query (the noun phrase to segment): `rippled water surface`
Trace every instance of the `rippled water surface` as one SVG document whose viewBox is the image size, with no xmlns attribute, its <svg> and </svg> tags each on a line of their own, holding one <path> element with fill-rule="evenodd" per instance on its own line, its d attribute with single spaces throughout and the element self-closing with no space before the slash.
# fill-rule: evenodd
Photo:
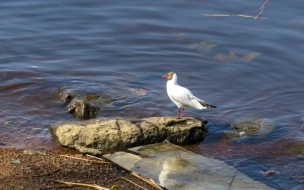
<svg viewBox="0 0 304 190">
<path fill-rule="evenodd" d="M 72 89 L 82 95 L 99 93 L 113 102 L 102 106 L 98 117 L 123 116 L 129 117 L 172 116 L 177 114 L 176 106 L 166 97 L 165 82 L 161 76 L 169 71 L 175 71 L 179 77 L 179 84 L 187 87 L 198 97 L 219 107 L 217 109 L 199 110 L 190 109 L 185 111 L 187 116 L 207 118 L 208 122 L 209 135 L 202 143 L 188 147 L 202 154 L 220 159 L 239 169 L 247 175 L 276 189 L 303 189 L 304 181 L 294 177 L 304 175 L 303 170 L 304 166 L 303 150 L 293 150 L 289 144 L 304 144 L 304 116 L 303 112 L 304 98 L 304 35 L 303 2 L 299 0 L 285 1 L 281 0 L 271 1 L 266 5 L 261 18 L 256 19 L 240 17 L 205 17 L 200 14 L 238 14 L 255 16 L 260 13 L 260 7 L 265 1 L 219 1 L 83 1 L 77 0 L 61 1 L 57 0 L 49 1 L 28 0 L 30 1 L 1 1 L 0 40 L 0 70 L 1 74 L 0 93 L 0 145 L 21 148 L 36 148 L 53 149 L 59 145 L 50 138 L 49 125 L 60 120 L 75 120 L 72 116 L 64 112 L 65 106 L 55 97 L 60 88 Z M 225 136 L 223 131 L 231 128 L 230 123 L 249 118 L 261 118 L 266 119 L 275 125 L 275 129 L 265 137 L 260 139 L 231 140 Z M 261 173 L 268 170 L 276 170 L 281 173 L 266 177 Z"/>
</svg>

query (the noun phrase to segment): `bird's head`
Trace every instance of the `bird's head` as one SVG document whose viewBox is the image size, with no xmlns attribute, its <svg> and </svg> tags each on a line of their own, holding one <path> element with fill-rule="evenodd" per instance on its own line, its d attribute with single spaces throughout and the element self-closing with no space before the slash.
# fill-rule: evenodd
<svg viewBox="0 0 304 190">
<path fill-rule="evenodd" d="M 170 80 L 174 77 L 173 76 L 175 73 L 171 71 L 172 72 L 169 72 L 165 75 L 161 77 L 164 78 L 168 78 L 166 79 Z"/>
</svg>

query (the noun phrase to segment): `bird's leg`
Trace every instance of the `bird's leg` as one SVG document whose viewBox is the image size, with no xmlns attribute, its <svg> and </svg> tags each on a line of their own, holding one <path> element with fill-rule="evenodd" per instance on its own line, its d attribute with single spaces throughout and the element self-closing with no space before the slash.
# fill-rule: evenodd
<svg viewBox="0 0 304 190">
<path fill-rule="evenodd" d="M 177 116 L 174 118 L 180 119 L 181 118 L 180 113 L 180 108 L 178 108 L 178 116 Z"/>
<path fill-rule="evenodd" d="M 181 117 L 185 116 L 184 115 L 184 108 L 182 108 L 182 112 Z"/>
</svg>

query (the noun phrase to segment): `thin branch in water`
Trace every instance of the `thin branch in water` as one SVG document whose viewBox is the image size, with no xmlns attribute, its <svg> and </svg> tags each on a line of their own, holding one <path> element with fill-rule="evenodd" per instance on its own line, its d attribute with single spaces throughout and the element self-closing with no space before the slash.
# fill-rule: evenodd
<svg viewBox="0 0 304 190">
<path fill-rule="evenodd" d="M 255 20 L 261 16 L 266 5 L 267 4 L 268 4 L 270 0 L 266 0 L 266 2 L 260 7 L 261 11 L 255 18 L 254 20 Z"/>
<path fill-rule="evenodd" d="M 249 18 L 256 18 L 256 17 L 248 15 L 234 14 L 201 14 L 201 16 L 208 16 L 223 17 L 236 16 L 240 17 Z M 262 19 L 268 19 L 263 17 L 262 17 L 258 17 Z"/>
<path fill-rule="evenodd" d="M 259 8 L 261 9 L 265 9 L 263 8 L 267 5 L 265 4 L 268 4 L 270 0 L 266 0 L 266 2 Z"/>
<path fill-rule="evenodd" d="M 264 9 L 265 8 L 263 8 L 260 13 L 256 16 L 254 20 L 255 20 L 260 17 Z"/>
</svg>

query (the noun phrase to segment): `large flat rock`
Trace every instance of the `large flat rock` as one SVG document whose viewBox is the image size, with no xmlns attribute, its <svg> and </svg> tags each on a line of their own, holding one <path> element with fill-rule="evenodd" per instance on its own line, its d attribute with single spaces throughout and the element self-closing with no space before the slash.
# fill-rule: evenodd
<svg viewBox="0 0 304 190">
<path fill-rule="evenodd" d="M 121 118 L 101 118 L 82 121 L 70 121 L 54 123 L 51 127 L 51 131 L 58 139 L 61 145 L 79 150 L 80 152 L 94 154 L 96 155 L 101 154 L 101 150 L 123 150 L 132 147 L 160 142 L 166 140 L 178 144 L 188 143 L 201 140 L 205 137 L 206 133 L 205 121 L 187 117 L 181 119 L 177 119 L 170 117 L 152 117 L 150 118 L 139 119 Z"/>
<path fill-rule="evenodd" d="M 258 189 L 260 190 L 273 189 L 264 184 L 254 180 L 238 171 L 238 170 L 228 165 L 222 161 L 202 156 L 194 153 L 179 146 L 166 142 L 159 143 L 132 148 L 128 150 L 137 154 L 135 154 L 124 152 L 117 152 L 114 154 L 109 154 L 102 156 L 108 159 L 127 169 L 139 174 L 144 177 L 153 180 L 161 186 L 171 190 L 223 190 L 231 189 L 236 190 L 254 190 Z"/>
</svg>

